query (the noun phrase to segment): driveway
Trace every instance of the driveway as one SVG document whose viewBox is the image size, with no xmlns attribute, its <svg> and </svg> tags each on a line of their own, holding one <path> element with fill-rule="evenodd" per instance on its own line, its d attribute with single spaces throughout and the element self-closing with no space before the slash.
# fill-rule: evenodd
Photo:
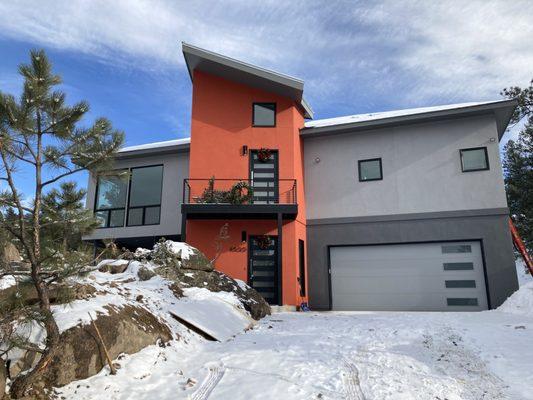
<svg viewBox="0 0 533 400">
<path fill-rule="evenodd" d="M 279 313 L 263 320 L 252 329 L 225 343 L 207 342 L 192 344 L 176 342 L 164 349 L 153 346 L 121 361 L 122 367 L 116 377 L 100 375 L 84 381 L 65 392 L 76 398 L 149 399 L 156 393 L 158 399 L 325 399 L 438 399 L 442 400 L 473 399 L 533 399 L 531 376 L 533 369 L 533 318 L 496 311 L 473 313 Z"/>
</svg>

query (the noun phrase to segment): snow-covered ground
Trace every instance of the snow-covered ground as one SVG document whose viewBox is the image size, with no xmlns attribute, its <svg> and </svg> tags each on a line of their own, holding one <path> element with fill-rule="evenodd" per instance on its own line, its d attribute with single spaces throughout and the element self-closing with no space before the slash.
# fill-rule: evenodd
<svg viewBox="0 0 533 400">
<path fill-rule="evenodd" d="M 525 264 L 522 258 L 518 258 L 516 261 L 516 265 L 518 281 L 520 286 L 521 286 L 529 282 L 533 282 L 533 278 L 530 273 L 526 270 Z"/>
<path fill-rule="evenodd" d="M 69 399 L 233 399 L 437 399 L 444 400 L 473 399 L 533 399 L 531 376 L 533 369 L 533 314 L 526 306 L 533 304 L 533 283 L 527 283 L 503 309 L 476 313 L 338 312 L 279 313 L 263 320 L 252 329 L 226 342 L 196 342 L 192 345 L 179 340 L 164 348 L 151 346 L 136 354 L 120 359 L 121 368 L 116 376 L 110 376 L 106 370 L 87 380 L 74 382 L 60 391 Z"/>
</svg>

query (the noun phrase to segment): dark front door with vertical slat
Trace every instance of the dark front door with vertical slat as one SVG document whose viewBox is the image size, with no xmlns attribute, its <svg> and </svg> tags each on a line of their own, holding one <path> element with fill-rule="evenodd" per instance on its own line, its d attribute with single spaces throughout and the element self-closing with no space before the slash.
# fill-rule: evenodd
<svg viewBox="0 0 533 400">
<path fill-rule="evenodd" d="M 257 150 L 252 150 L 250 156 L 250 175 L 251 185 L 253 189 L 253 200 L 254 204 L 274 204 L 278 203 L 279 194 L 278 173 L 278 151 L 272 151 L 269 159 L 264 161 L 260 161 Z"/>
<path fill-rule="evenodd" d="M 250 285 L 262 295 L 269 304 L 278 304 L 278 282 L 277 237 L 273 236 L 269 236 L 270 242 L 268 246 L 260 247 L 258 241 L 258 236 L 250 236 L 249 241 L 249 275 Z"/>
</svg>

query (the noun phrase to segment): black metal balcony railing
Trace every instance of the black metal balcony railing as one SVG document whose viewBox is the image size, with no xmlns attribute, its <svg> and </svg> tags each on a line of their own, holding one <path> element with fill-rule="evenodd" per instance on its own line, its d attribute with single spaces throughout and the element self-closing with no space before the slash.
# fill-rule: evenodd
<svg viewBox="0 0 533 400">
<path fill-rule="evenodd" d="M 217 179 L 213 178 L 209 179 L 184 179 L 183 196 L 183 204 L 213 204 L 236 205 L 268 204 L 297 205 L 296 179 L 283 179 L 275 180 L 257 179 L 253 180 L 245 179 Z"/>
</svg>

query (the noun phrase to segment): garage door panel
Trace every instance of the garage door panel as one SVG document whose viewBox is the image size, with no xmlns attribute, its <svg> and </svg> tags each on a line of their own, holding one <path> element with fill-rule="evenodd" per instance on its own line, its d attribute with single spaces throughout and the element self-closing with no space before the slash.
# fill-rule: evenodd
<svg viewBox="0 0 533 400">
<path fill-rule="evenodd" d="M 466 311 L 486 309 L 487 303 L 480 243 L 474 242 L 428 243 L 397 245 L 332 247 L 331 254 L 332 309 L 339 310 L 462 310 Z"/>
</svg>

